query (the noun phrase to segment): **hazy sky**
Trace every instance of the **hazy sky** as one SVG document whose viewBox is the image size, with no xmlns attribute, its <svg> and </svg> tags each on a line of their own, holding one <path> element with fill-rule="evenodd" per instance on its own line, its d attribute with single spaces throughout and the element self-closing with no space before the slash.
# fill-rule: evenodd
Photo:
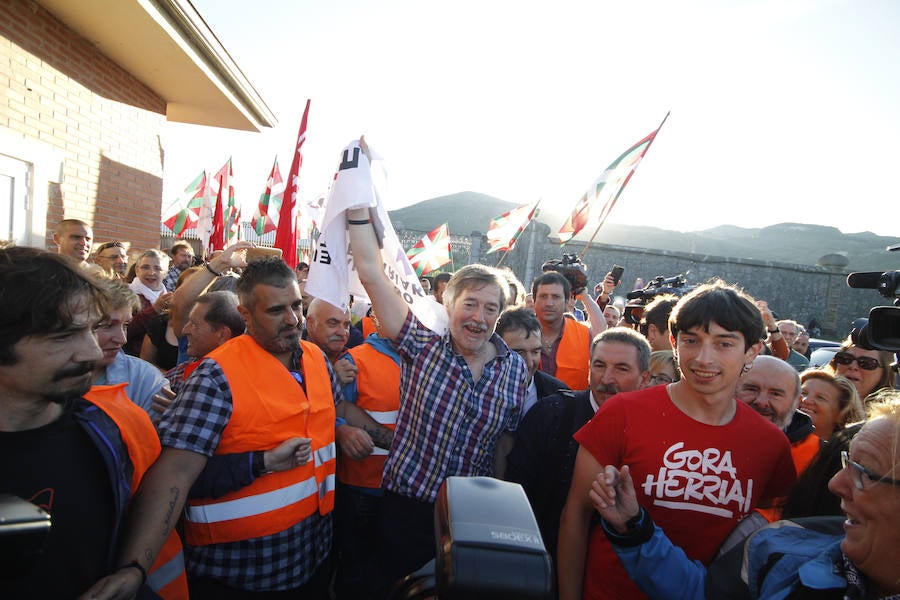
<svg viewBox="0 0 900 600">
<path fill-rule="evenodd" d="M 847 233 L 865 231 L 900 237 L 897 175 L 900 162 L 900 2 L 892 0 L 643 1 L 639 2 L 460 0 L 447 4 L 428 1 L 193 0 L 194 4 L 280 121 L 277 128 L 256 134 L 169 123 L 166 134 L 165 201 L 181 191 L 204 168 L 214 172 L 232 155 L 238 196 L 251 208 L 257 200 L 276 153 L 286 175 L 305 99 L 312 98 L 300 194 L 310 199 L 326 191 L 343 146 L 361 133 L 386 160 L 390 185 L 389 209 L 469 189 L 520 204 L 542 198 L 544 211 L 557 211 L 560 222 L 594 179 L 622 152 L 656 128 L 668 110 L 672 114 L 608 220 L 690 231 L 726 224 L 759 227 L 787 221 L 832 225 Z"/>
</svg>

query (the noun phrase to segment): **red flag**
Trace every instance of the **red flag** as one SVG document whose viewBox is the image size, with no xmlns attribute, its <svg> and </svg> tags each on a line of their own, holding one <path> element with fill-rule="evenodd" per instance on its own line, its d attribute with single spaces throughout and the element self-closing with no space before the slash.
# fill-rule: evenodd
<svg viewBox="0 0 900 600">
<path fill-rule="evenodd" d="M 428 233 L 407 252 L 410 263 L 420 277 L 439 268 L 443 265 L 451 262 L 450 236 L 447 223 L 445 223 Z"/>
<path fill-rule="evenodd" d="M 296 268 L 298 260 L 297 253 L 297 243 L 296 220 L 299 184 L 299 173 L 302 162 L 302 147 L 305 141 L 310 100 L 307 101 L 299 129 L 296 148 L 288 175 L 279 213 L 279 218 L 274 247 L 281 249 L 284 260 L 292 269 Z"/>
<path fill-rule="evenodd" d="M 666 119 L 665 118 L 657 129 L 627 150 L 608 166 L 576 204 L 571 215 L 559 230 L 560 240 L 564 244 L 576 235 L 590 223 L 602 225 L 658 133 Z"/>
<path fill-rule="evenodd" d="M 210 252 L 224 249 L 226 245 L 226 238 L 225 207 L 228 190 L 230 190 L 231 166 L 231 157 L 225 164 L 216 174 L 214 178 L 219 184 L 216 204 L 213 215 L 213 230 L 210 238 L 209 247 Z"/>
</svg>

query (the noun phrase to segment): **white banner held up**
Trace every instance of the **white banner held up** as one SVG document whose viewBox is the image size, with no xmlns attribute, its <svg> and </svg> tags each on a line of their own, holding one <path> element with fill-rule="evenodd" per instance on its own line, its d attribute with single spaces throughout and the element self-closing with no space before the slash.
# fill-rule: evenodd
<svg viewBox="0 0 900 600">
<path fill-rule="evenodd" d="M 443 334 L 448 329 L 448 315 L 445 308 L 424 292 L 415 271 L 410 264 L 389 219 L 373 176 L 372 161 L 379 165 L 379 158 L 370 149 L 368 156 L 358 140 L 352 142 L 344 149 L 324 210 L 320 233 L 311 262 L 306 291 L 311 295 L 343 309 L 347 308 L 350 294 L 356 299 L 369 300 L 352 264 L 352 255 L 348 246 L 345 214 L 347 210 L 366 207 L 370 208 L 376 233 L 381 243 L 384 271 L 420 322 L 433 331 Z"/>
</svg>

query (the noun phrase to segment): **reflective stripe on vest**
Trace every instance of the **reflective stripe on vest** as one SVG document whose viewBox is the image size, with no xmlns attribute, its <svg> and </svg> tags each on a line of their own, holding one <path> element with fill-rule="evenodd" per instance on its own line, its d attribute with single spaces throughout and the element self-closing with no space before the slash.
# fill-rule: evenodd
<svg viewBox="0 0 900 600">
<path fill-rule="evenodd" d="M 249 335 L 241 335 L 216 349 L 207 356 L 219 364 L 230 386 L 232 397 L 232 415 L 223 432 L 215 453 L 225 454 L 272 449 L 291 437 L 311 438 L 313 460 L 289 470 L 262 475 L 246 486 L 216 499 L 191 499 L 185 510 L 185 541 L 192 545 L 223 543 L 259 538 L 286 530 L 317 512 L 324 515 L 333 509 L 334 495 L 333 486 L 327 479 L 335 473 L 334 421 L 335 417 L 334 400 L 324 355 L 317 346 L 303 342 L 302 368 L 306 385 L 304 392 L 281 362 L 261 347 Z"/>
<path fill-rule="evenodd" d="M 376 345 L 366 343 L 351 349 L 350 353 L 359 371 L 357 375 L 357 406 L 365 411 L 379 424 L 393 430 L 396 424 L 399 405 L 400 367 L 389 355 L 380 351 Z M 380 488 L 385 459 L 390 451 L 376 447 L 369 456 L 361 460 L 349 460 L 342 456 L 339 466 L 339 479 L 343 483 L 360 487 L 373 488 Z"/>
<path fill-rule="evenodd" d="M 124 392 L 127 383 L 109 386 L 93 386 L 84 397 L 111 418 L 116 425 L 124 443 L 133 469 L 130 487 L 132 495 L 137 488 L 146 471 L 159 455 L 161 450 L 158 436 L 146 412 L 131 401 Z M 176 531 L 172 530 L 148 573 L 147 582 L 156 593 L 166 600 L 185 600 L 189 597 L 181 541 Z"/>
</svg>

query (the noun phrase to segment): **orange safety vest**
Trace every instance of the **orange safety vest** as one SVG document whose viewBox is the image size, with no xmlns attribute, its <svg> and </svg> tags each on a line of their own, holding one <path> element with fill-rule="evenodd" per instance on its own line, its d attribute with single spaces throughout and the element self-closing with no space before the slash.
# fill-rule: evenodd
<svg viewBox="0 0 900 600">
<path fill-rule="evenodd" d="M 116 424 L 127 450 L 133 469 L 130 487 L 132 496 L 137 489 L 144 474 L 157 459 L 161 451 L 160 441 L 147 413 L 131 401 L 125 393 L 126 382 L 115 385 L 95 385 L 83 397 L 102 410 Z M 148 573 L 147 584 L 159 595 L 167 600 L 188 599 L 188 590 L 181 541 L 173 529 Z"/>
<path fill-rule="evenodd" d="M 573 390 L 582 390 L 587 389 L 589 372 L 591 333 L 589 328 L 570 318 L 564 317 L 563 333 L 556 354 L 556 370 L 555 377 L 563 381 Z"/>
<path fill-rule="evenodd" d="M 819 437 L 813 433 L 809 433 L 804 439 L 791 443 L 791 455 L 795 467 L 795 471 L 798 477 L 803 473 L 818 453 L 821 447 L 821 442 Z M 770 523 L 780 520 L 783 508 L 783 502 L 778 502 L 775 506 L 767 508 L 756 508 L 757 512 L 761 513 Z"/>
<path fill-rule="evenodd" d="M 369 316 L 365 316 L 361 318 L 362 326 L 362 333 L 364 338 L 367 338 L 371 334 L 377 331 L 373 318 Z"/>
<path fill-rule="evenodd" d="M 365 343 L 351 349 L 349 352 L 359 370 L 357 377 L 357 406 L 365 411 L 378 423 L 392 430 L 395 428 L 399 406 L 400 374 L 400 367 L 391 357 L 384 354 L 371 345 Z M 338 465 L 338 480 L 345 484 L 369 488 L 380 488 L 384 465 L 389 451 L 375 447 L 371 455 L 361 460 L 354 460 L 343 456 Z"/>
<path fill-rule="evenodd" d="M 334 505 L 335 469 L 334 400 L 324 355 L 315 344 L 302 341 L 302 371 L 306 385 L 306 393 L 279 360 L 261 347 L 251 336 L 245 334 L 232 339 L 207 355 L 222 367 L 232 393 L 232 415 L 222 434 L 215 454 L 228 454 L 272 449 L 291 437 L 311 438 L 313 460 L 289 470 L 264 474 L 245 487 L 215 499 L 190 499 L 185 510 L 184 529 L 185 543 L 196 546 L 245 540 L 271 535 L 287 529 L 318 512 L 323 515 L 330 513 Z"/>
</svg>

